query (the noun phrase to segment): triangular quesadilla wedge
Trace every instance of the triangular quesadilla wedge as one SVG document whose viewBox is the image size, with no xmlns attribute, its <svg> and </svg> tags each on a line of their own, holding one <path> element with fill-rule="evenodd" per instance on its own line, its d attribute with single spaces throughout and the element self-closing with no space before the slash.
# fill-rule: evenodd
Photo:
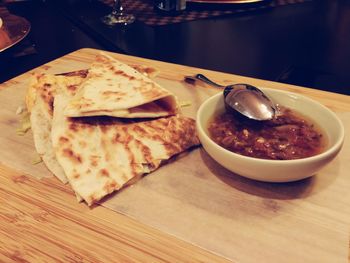
<svg viewBox="0 0 350 263">
<path fill-rule="evenodd" d="M 90 205 L 116 190 L 120 189 L 132 179 L 139 176 L 157 169 L 163 161 L 167 160 L 172 156 L 182 152 L 191 147 L 199 144 L 195 131 L 195 120 L 179 115 L 149 120 L 134 120 L 106 117 L 72 118 L 64 116 L 64 110 L 68 102 L 68 97 L 56 95 L 54 105 L 54 114 L 52 126 L 52 143 L 57 159 L 64 171 L 73 189 Z"/>
<path fill-rule="evenodd" d="M 102 116 L 100 115 L 128 118 L 151 118 L 178 114 L 178 105 L 176 97 L 171 93 L 143 74 L 131 67 L 107 55 L 100 54 L 92 64 L 89 70 L 87 77 L 76 94 L 70 101 L 65 110 L 65 115 L 71 117 L 94 116 Z"/>
</svg>

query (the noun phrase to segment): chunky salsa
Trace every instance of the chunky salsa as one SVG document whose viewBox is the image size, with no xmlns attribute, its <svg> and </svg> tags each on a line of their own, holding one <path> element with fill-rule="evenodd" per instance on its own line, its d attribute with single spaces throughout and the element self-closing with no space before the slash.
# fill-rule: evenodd
<svg viewBox="0 0 350 263">
<path fill-rule="evenodd" d="M 287 160 L 298 159 L 312 156 L 318 154 L 324 149 L 325 143 L 325 139 L 321 132 L 313 123 L 291 109 L 280 107 L 278 116 L 272 120 L 266 121 L 255 121 L 244 118 L 227 111 L 216 116 L 208 123 L 208 130 L 211 138 L 221 146 L 230 151 L 247 156 L 264 159 L 281 160 Z"/>
</svg>

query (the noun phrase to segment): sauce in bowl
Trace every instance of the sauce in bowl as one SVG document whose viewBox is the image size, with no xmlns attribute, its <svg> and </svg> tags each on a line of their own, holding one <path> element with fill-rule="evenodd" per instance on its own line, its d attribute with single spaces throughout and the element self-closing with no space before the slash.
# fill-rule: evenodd
<svg viewBox="0 0 350 263">
<path fill-rule="evenodd" d="M 324 150 L 327 143 L 323 132 L 310 120 L 293 110 L 283 107 L 279 107 L 279 113 L 273 120 L 265 121 L 253 121 L 245 118 L 241 118 L 237 115 L 230 112 L 226 111 L 215 116 L 208 124 L 208 129 L 210 137 L 218 144 L 228 150 L 243 155 L 262 159 L 281 160 L 289 160 L 305 158 L 318 154 Z"/>
</svg>

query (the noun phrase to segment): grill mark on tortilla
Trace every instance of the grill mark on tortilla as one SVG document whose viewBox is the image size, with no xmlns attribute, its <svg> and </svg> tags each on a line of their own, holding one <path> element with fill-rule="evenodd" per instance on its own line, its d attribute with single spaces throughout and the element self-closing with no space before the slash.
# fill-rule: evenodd
<svg viewBox="0 0 350 263">
<path fill-rule="evenodd" d="M 184 119 L 184 118 L 179 120 L 179 124 L 181 127 L 185 127 L 187 128 L 180 131 L 179 130 L 177 134 L 172 133 L 169 139 L 171 140 L 168 142 L 174 141 L 176 136 L 176 143 L 172 145 L 170 142 L 170 144 L 166 144 L 164 145 L 169 155 L 171 155 L 175 152 L 177 152 L 177 149 L 184 149 L 188 148 L 193 145 L 199 144 L 199 141 L 196 135 L 195 122 L 193 119 Z"/>
<path fill-rule="evenodd" d="M 127 134 L 126 127 L 118 127 L 116 130 L 115 134 L 112 139 L 112 143 L 116 144 L 120 143 L 125 144 L 128 139 L 130 142 L 130 136 L 132 135 Z M 107 131 L 110 129 L 106 129 Z M 109 128 L 111 127 L 106 127 Z"/>
<path fill-rule="evenodd" d="M 130 141 L 132 137 L 128 132 L 128 127 L 126 126 L 122 126 L 121 128 L 124 134 L 125 138 L 125 142 L 126 142 Z"/>
<path fill-rule="evenodd" d="M 135 157 L 130 147 L 130 143 L 134 140 L 134 137 L 127 131 L 127 127 L 122 127 L 121 129 L 117 129 L 114 136 L 113 135 L 112 143 L 119 144 L 120 142 L 123 146 L 127 154 L 127 157 L 131 170 L 132 177 L 138 175 L 138 164 L 135 163 Z M 126 180 L 130 179 L 124 174 L 121 176 Z"/>
<path fill-rule="evenodd" d="M 112 65 L 107 67 L 109 68 L 108 69 L 112 71 L 115 75 L 124 77 L 128 79 L 129 80 L 135 80 L 140 79 L 135 77 L 136 76 L 132 76 L 128 74 L 121 70 L 117 69 Z"/>
<path fill-rule="evenodd" d="M 86 202 L 91 204 L 95 203 L 101 199 L 98 197 L 96 197 L 96 193 L 92 193 L 94 194 L 89 195 L 86 200 Z"/>
<path fill-rule="evenodd" d="M 139 164 L 136 164 L 135 157 L 129 145 L 132 140 L 134 140 L 134 138 L 132 135 L 128 134 L 127 135 L 125 139 L 124 146 L 126 151 L 128 155 L 128 158 L 131 169 L 131 178 L 132 178 L 138 175 L 140 171 L 139 170 Z M 124 174 L 126 180 L 130 179 Z"/>
<path fill-rule="evenodd" d="M 59 142 L 62 144 L 68 143 L 69 141 L 69 139 L 63 136 L 62 135 L 59 139 Z"/>
<path fill-rule="evenodd" d="M 46 92 L 47 90 L 48 92 L 48 88 L 49 89 L 53 86 L 49 83 L 45 83 L 42 90 Z"/>
<path fill-rule="evenodd" d="M 142 134 L 146 134 L 146 133 L 145 129 L 138 125 L 134 125 L 132 128 L 133 131 L 142 135 Z"/>
<path fill-rule="evenodd" d="M 103 188 L 108 194 L 112 193 L 115 190 L 120 188 L 119 184 L 114 180 L 111 180 L 105 184 Z"/>
<path fill-rule="evenodd" d="M 112 126 L 107 124 L 106 125 L 102 124 L 101 123 L 100 129 L 102 134 L 106 134 L 111 130 Z"/>
<path fill-rule="evenodd" d="M 164 146 L 166 151 L 168 155 L 172 155 L 172 153 L 179 151 L 181 149 L 178 145 L 169 143 L 164 143 Z"/>
<path fill-rule="evenodd" d="M 141 136 L 149 138 L 161 142 L 164 146 L 167 153 L 170 156 L 177 152 L 187 148 L 194 144 L 198 144 L 199 142 L 197 136 L 196 138 L 195 122 L 193 119 L 183 118 L 174 118 L 170 117 L 168 118 L 164 118 L 158 119 L 156 125 L 152 122 L 147 122 L 143 123 L 143 127 L 136 125 L 132 129 Z M 183 130 L 179 130 L 178 126 L 185 127 Z M 159 136 L 159 130 L 165 131 Z"/>
<path fill-rule="evenodd" d="M 165 141 L 163 136 L 158 134 L 154 134 L 156 135 L 152 135 L 150 136 L 152 140 L 160 142 L 161 142 L 163 145 Z"/>
<path fill-rule="evenodd" d="M 69 125 L 69 130 L 73 132 L 77 132 L 79 129 L 78 128 L 78 124 L 74 122 L 70 122 Z"/>
<path fill-rule="evenodd" d="M 44 83 L 42 88 L 38 91 L 42 99 L 46 104 L 48 108 L 49 112 L 49 113 L 52 117 L 53 109 L 53 100 L 54 102 L 53 89 L 54 89 L 52 85 L 53 84 L 48 83 Z"/>
<path fill-rule="evenodd" d="M 151 82 L 146 82 L 145 84 L 138 88 L 142 94 L 145 98 L 153 98 L 160 97 L 165 93 L 161 90 L 157 89 L 155 84 Z"/>
<path fill-rule="evenodd" d="M 156 120 L 158 121 L 157 123 L 151 122 L 145 122 L 144 125 L 146 129 L 146 136 L 149 136 L 151 139 L 159 141 L 163 143 L 167 138 L 167 132 L 169 132 L 168 128 L 169 124 L 169 122 L 168 118 L 164 118 Z M 163 132 L 161 135 L 158 130 L 162 130 Z"/>
<path fill-rule="evenodd" d="M 136 138 L 135 143 L 139 148 L 141 150 L 142 154 L 145 159 L 146 163 L 149 163 L 149 167 L 153 169 L 155 168 L 154 159 L 151 150 L 148 146 L 144 144 L 139 140 L 137 140 Z"/>
<path fill-rule="evenodd" d="M 98 165 L 98 163 L 101 157 L 99 156 L 92 155 L 90 156 L 89 157 L 90 165 L 94 167 L 97 167 Z"/>
<path fill-rule="evenodd" d="M 109 177 L 110 174 L 109 173 L 107 169 L 104 168 L 100 170 L 98 175 L 102 177 Z"/>
<path fill-rule="evenodd" d="M 80 155 L 79 154 L 75 154 L 71 149 L 65 148 L 62 151 L 62 155 L 69 159 L 74 163 L 78 163 L 78 164 L 82 163 L 82 159 Z"/>
<path fill-rule="evenodd" d="M 87 123 L 71 121 L 69 123 L 69 127 L 68 127 L 70 131 L 74 133 L 79 132 L 79 130 L 83 130 L 89 133 L 92 133 L 94 129 L 94 126 Z"/>
<path fill-rule="evenodd" d="M 74 92 L 78 89 L 78 85 L 76 84 L 71 84 L 73 85 L 68 85 L 67 88 L 70 92 Z"/>
<path fill-rule="evenodd" d="M 123 73 L 120 75 L 128 79 L 129 80 L 136 80 L 139 79 L 133 76 L 131 76 L 125 73 Z"/>
</svg>

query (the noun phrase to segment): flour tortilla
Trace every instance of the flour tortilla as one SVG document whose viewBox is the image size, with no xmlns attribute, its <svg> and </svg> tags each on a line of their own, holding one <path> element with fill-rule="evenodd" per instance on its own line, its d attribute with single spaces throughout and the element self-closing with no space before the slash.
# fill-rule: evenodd
<svg viewBox="0 0 350 263">
<path fill-rule="evenodd" d="M 55 153 L 53 151 L 50 135 L 51 129 L 51 118 L 44 109 L 44 104 L 41 99 L 37 99 L 37 103 L 32 107 L 30 118 L 31 126 L 33 134 L 35 147 L 37 152 L 45 164 L 48 169 L 64 184 L 68 182 L 63 170 L 57 161 L 55 157 Z"/>
<path fill-rule="evenodd" d="M 55 98 L 51 137 L 57 159 L 64 171 L 73 189 L 85 200 L 88 205 L 95 203 L 105 196 L 121 188 L 133 178 L 137 178 L 158 168 L 163 161 L 199 143 L 198 139 L 195 134 L 195 120 L 181 116 L 164 117 L 152 120 L 123 120 L 119 118 L 98 117 L 82 118 L 70 118 L 63 115 L 69 98 L 59 94 Z"/>
<path fill-rule="evenodd" d="M 51 128 L 53 109 L 53 102 L 55 94 L 61 93 L 73 96 L 75 89 L 81 82 L 83 78 L 80 75 L 72 77 L 56 76 L 51 75 L 37 74 L 33 78 L 26 94 L 26 100 L 27 108 L 30 113 L 30 121 L 36 150 L 48 169 L 63 183 L 67 183 L 68 181 L 63 170 L 57 161 L 53 149 L 51 141 Z"/>
<path fill-rule="evenodd" d="M 35 73 L 31 79 L 26 93 L 25 100 L 26 106 L 28 111 L 30 112 L 35 103 L 37 98 L 41 98 L 45 104 L 45 109 L 52 117 L 53 109 L 53 102 L 55 94 L 66 94 L 72 97 L 76 94 L 77 90 L 86 77 L 88 70 L 81 70 L 57 75 L 39 73 Z"/>
<path fill-rule="evenodd" d="M 195 134 L 194 120 L 185 117 L 177 116 L 152 120 L 136 120 L 128 119 L 123 121 L 119 118 L 105 117 L 93 117 L 71 118 L 64 116 L 64 112 L 68 103 L 76 94 L 88 78 L 90 69 L 60 75 L 40 74 L 35 75 L 26 95 L 26 104 L 29 111 L 35 146 L 37 151 L 50 171 L 64 183 L 69 182 L 76 194 L 79 201 L 83 199 L 90 205 L 96 202 L 108 194 L 134 181 L 146 173 L 151 172 L 159 167 L 163 161 L 199 143 L 198 139 Z M 171 96 L 171 100 L 176 98 Z"/>
<path fill-rule="evenodd" d="M 91 66 L 86 79 L 77 93 L 70 101 L 65 110 L 65 115 L 71 117 L 94 116 L 102 115 L 127 118 L 151 118 L 178 114 L 178 105 L 176 97 L 171 93 L 140 72 L 129 66 L 116 60 L 108 55 L 101 54 L 97 56 L 95 61 Z"/>
<path fill-rule="evenodd" d="M 54 97 L 58 94 L 63 94 L 71 98 L 75 95 L 82 82 L 86 79 L 89 70 L 80 70 L 56 75 L 40 73 L 35 73 L 31 79 L 25 97 L 26 108 L 30 114 L 30 121 L 36 150 L 46 166 L 62 183 L 67 183 L 68 181 L 62 168 L 57 161 L 52 145 L 51 138 L 51 126 L 53 114 L 53 105 Z M 144 66 L 132 66 L 135 68 L 142 74 L 152 77 L 156 76 L 158 72 L 156 69 Z"/>
</svg>

